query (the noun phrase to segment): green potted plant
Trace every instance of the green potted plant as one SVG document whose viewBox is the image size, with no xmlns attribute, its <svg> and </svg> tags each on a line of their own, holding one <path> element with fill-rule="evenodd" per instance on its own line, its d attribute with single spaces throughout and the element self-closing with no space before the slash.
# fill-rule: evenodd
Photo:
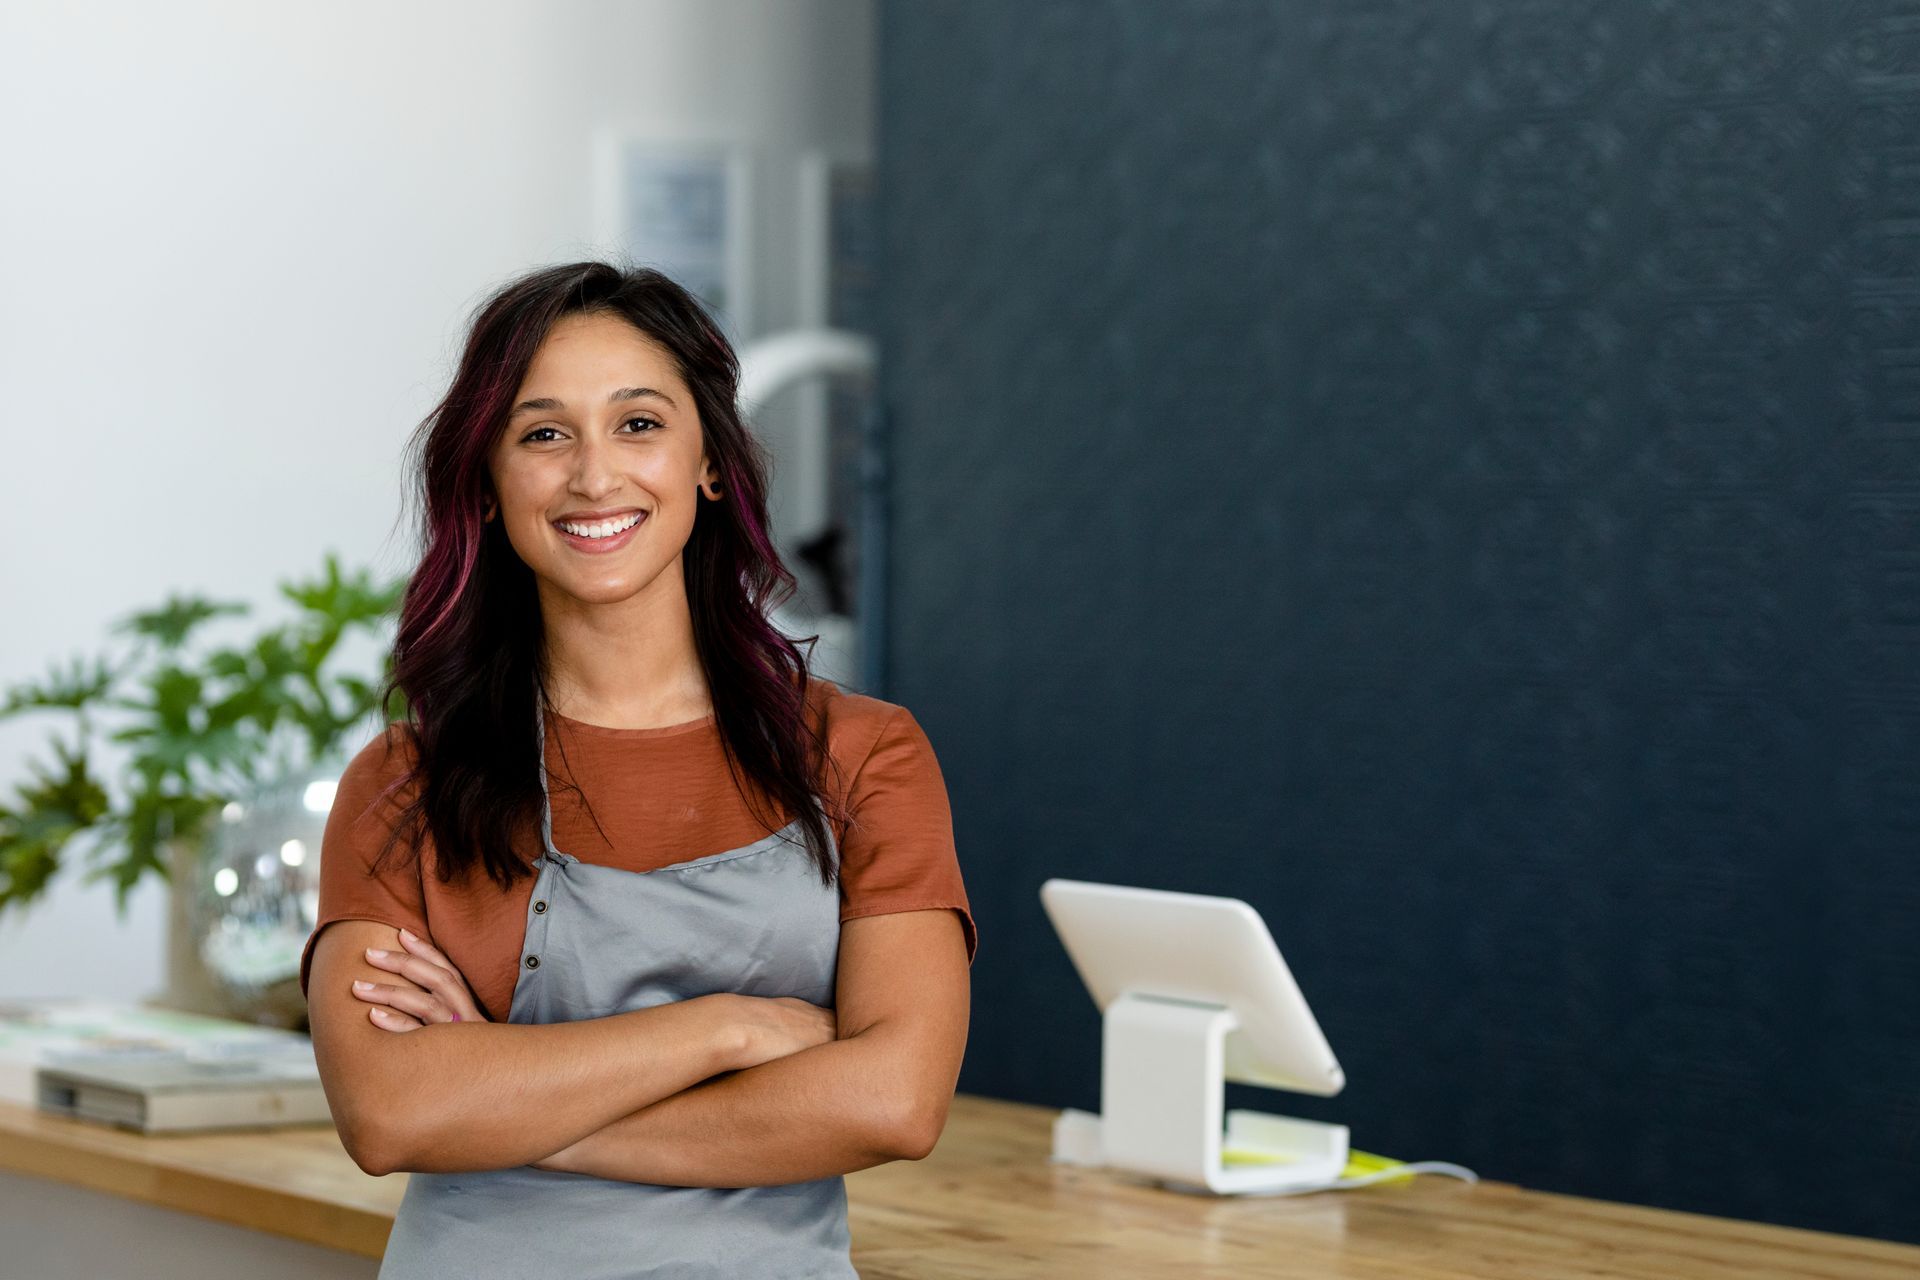
<svg viewBox="0 0 1920 1280">
<path fill-rule="evenodd" d="M 12 686 L 0 703 L 0 719 L 35 711 L 70 717 L 72 740 L 53 733 L 46 760 L 28 760 L 28 776 L 0 806 L 0 914 L 22 911 L 43 895 L 55 874 L 84 850 L 86 883 L 112 879 L 118 916 L 124 921 L 130 891 L 150 872 L 171 884 L 166 1006 L 290 1025 L 305 1023 L 295 973 L 260 990 L 237 992 L 206 969 L 190 903 L 203 882 L 208 850 L 227 820 L 289 781 L 339 766 L 343 748 L 357 747 L 392 664 L 387 651 L 377 680 L 328 667 L 342 639 L 355 629 L 383 634 L 403 595 L 405 579 L 376 585 L 365 570 L 344 576 L 331 552 L 318 579 L 280 583 L 279 591 L 299 609 L 294 617 L 239 644 L 193 644 L 207 622 L 250 612 L 247 604 L 174 594 L 161 607 L 123 617 L 112 630 L 131 638 L 126 653 L 54 665 L 46 679 Z M 107 777 L 96 767 L 101 738 L 124 746 L 128 758 Z M 318 848 L 303 876 L 310 905 Z"/>
</svg>

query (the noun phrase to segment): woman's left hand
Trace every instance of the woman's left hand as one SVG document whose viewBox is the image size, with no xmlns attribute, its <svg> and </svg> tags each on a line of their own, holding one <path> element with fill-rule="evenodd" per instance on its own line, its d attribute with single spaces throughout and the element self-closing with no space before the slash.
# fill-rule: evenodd
<svg viewBox="0 0 1920 1280">
<path fill-rule="evenodd" d="M 404 929 L 399 931 L 405 952 L 367 950 L 367 962 L 411 980 L 409 984 L 353 984 L 354 996 L 384 1007 L 369 1011 L 375 1024 L 394 1031 L 411 1031 L 431 1022 L 489 1022 L 477 1004 L 462 974 L 438 949 Z"/>
</svg>

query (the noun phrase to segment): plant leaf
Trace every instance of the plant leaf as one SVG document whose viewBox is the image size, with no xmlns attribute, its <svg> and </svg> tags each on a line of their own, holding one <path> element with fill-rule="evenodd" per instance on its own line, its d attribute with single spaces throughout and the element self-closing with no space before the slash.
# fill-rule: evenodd
<svg viewBox="0 0 1920 1280">
<path fill-rule="evenodd" d="M 121 619 L 113 628 L 117 633 L 137 635 L 155 641 L 161 649 L 170 651 L 180 648 L 189 634 L 208 619 L 225 615 L 244 615 L 250 607 L 243 602 L 216 602 L 200 596 L 169 596 L 165 605 L 155 610 L 137 612 Z"/>
<path fill-rule="evenodd" d="M 24 682 L 10 687 L 0 708 L 0 719 L 34 708 L 78 710 L 106 696 L 120 672 L 104 659 L 96 657 L 90 662 L 76 654 L 67 670 L 61 670 L 57 663 L 51 664 L 48 677 L 40 683 Z"/>
</svg>

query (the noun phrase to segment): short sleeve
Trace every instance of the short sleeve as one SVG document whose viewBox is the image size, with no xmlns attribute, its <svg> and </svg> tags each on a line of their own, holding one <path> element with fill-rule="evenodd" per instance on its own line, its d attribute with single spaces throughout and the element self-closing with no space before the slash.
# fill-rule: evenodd
<svg viewBox="0 0 1920 1280">
<path fill-rule="evenodd" d="M 946 907 L 959 913 L 970 967 L 977 947 L 977 936 L 956 853 L 949 801 L 944 780 L 929 739 L 911 713 L 901 706 L 889 714 L 874 745 L 852 780 L 849 801 L 851 820 L 841 844 L 842 921 L 864 916 Z"/>
<path fill-rule="evenodd" d="M 330 923 L 344 919 L 373 920 L 430 937 L 419 861 L 398 841 L 377 873 L 371 868 L 408 800 L 399 790 L 383 795 L 412 766 L 413 754 L 404 726 L 396 724 L 361 750 L 342 772 L 322 836 L 316 924 L 303 949 L 299 979 L 303 996 L 307 994 L 312 957 L 319 934 Z"/>
</svg>

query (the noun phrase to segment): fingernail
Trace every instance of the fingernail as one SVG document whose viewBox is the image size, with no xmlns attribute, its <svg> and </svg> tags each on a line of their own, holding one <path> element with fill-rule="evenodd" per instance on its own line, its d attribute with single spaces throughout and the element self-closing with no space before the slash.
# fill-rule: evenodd
<svg viewBox="0 0 1920 1280">
<path fill-rule="evenodd" d="M 388 951 L 381 949 L 367 948 L 366 953 L 369 957 L 377 959 L 384 958 L 389 955 Z"/>
<path fill-rule="evenodd" d="M 355 989 L 370 990 L 373 988 L 374 984 L 365 981 L 355 980 L 352 985 Z"/>
<path fill-rule="evenodd" d="M 417 935 L 412 934 L 409 930 L 402 928 L 398 932 L 403 939 L 417 941 Z"/>
</svg>

